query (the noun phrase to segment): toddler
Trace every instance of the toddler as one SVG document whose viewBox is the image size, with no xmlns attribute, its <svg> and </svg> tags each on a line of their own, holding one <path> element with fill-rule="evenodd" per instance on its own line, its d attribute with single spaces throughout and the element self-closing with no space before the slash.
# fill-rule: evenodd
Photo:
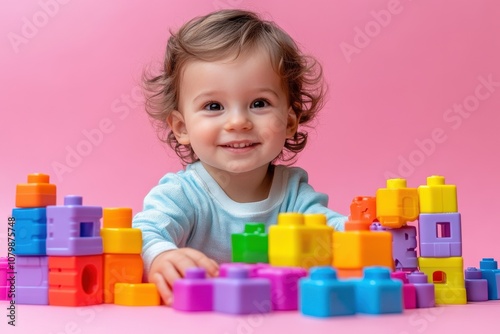
<svg viewBox="0 0 500 334">
<path fill-rule="evenodd" d="M 316 61 L 303 55 L 291 37 L 273 23 L 262 20 L 254 13 L 240 10 L 222 10 L 190 21 L 170 36 L 167 46 L 164 65 L 159 75 L 144 79 L 148 94 L 146 108 L 151 118 L 157 122 L 164 135 L 162 139 L 170 145 L 186 165 L 185 171 L 166 174 L 145 198 L 143 211 L 134 216 L 133 225 L 143 232 L 143 256 L 148 281 L 156 284 L 162 298 L 167 305 L 172 303 L 172 283 L 184 275 L 186 269 L 195 266 L 205 268 L 210 277 L 218 276 L 218 263 L 231 262 L 231 234 L 242 232 L 246 222 L 263 222 L 268 226 L 275 223 L 279 212 L 323 213 L 327 216 L 328 224 L 341 231 L 347 218 L 327 208 L 327 195 L 315 192 L 309 184 L 306 172 L 300 168 L 281 165 L 276 162 L 292 160 L 306 146 L 307 134 L 301 126 L 309 123 L 321 107 L 324 95 L 321 67 Z"/>
</svg>

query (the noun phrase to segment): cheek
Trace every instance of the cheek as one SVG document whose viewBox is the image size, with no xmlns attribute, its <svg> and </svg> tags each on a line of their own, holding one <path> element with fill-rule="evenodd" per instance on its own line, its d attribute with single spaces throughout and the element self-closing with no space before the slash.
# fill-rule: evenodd
<svg viewBox="0 0 500 334">
<path fill-rule="evenodd" d="M 270 139 L 284 137 L 286 136 L 286 129 L 287 125 L 286 118 L 277 116 L 274 116 L 265 120 L 262 125 L 262 137 L 265 139 Z"/>
</svg>

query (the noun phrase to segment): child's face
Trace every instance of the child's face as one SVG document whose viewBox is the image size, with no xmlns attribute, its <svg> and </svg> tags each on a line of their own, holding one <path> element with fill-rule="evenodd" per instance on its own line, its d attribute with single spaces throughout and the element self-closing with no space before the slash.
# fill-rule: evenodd
<svg viewBox="0 0 500 334">
<path fill-rule="evenodd" d="M 244 173 L 267 167 L 269 163 L 277 157 L 282 150 L 286 139 L 293 136 L 297 128 L 297 119 L 288 102 L 287 94 L 283 89 L 280 77 L 273 69 L 268 52 L 259 49 L 242 54 L 235 60 L 231 58 L 215 62 L 191 61 L 185 67 L 181 77 L 179 95 L 179 111 L 174 111 L 168 121 L 179 143 L 191 146 L 200 160 L 209 168 L 232 173 Z"/>
</svg>

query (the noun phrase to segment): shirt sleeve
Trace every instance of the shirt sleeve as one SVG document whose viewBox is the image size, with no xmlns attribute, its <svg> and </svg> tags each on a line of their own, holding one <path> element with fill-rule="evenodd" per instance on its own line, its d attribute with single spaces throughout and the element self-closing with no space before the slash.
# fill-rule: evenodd
<svg viewBox="0 0 500 334">
<path fill-rule="evenodd" d="M 328 195 L 320 192 L 316 192 L 308 182 L 308 177 L 307 172 L 300 168 L 294 167 L 291 170 L 288 188 L 291 191 L 296 191 L 297 194 L 294 203 L 294 207 L 291 211 L 306 213 L 322 213 L 326 215 L 328 225 L 333 227 L 337 231 L 344 231 L 345 222 L 347 221 L 347 216 L 343 215 L 332 210 L 328 206 Z"/>
<path fill-rule="evenodd" d="M 144 209 L 133 217 L 133 228 L 139 228 L 142 232 L 143 244 L 142 253 L 146 274 L 150 270 L 153 260 L 161 253 L 170 250 L 185 246 L 193 228 L 194 217 L 192 217 L 194 211 L 193 206 L 183 188 L 182 181 L 174 174 L 167 174 L 160 182 L 158 186 L 154 187 L 144 199 Z"/>
</svg>

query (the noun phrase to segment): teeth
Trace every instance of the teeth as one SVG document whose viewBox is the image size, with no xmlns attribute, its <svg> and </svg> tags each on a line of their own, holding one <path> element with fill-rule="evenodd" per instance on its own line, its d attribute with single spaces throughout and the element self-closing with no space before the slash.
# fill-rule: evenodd
<svg viewBox="0 0 500 334">
<path fill-rule="evenodd" d="M 230 144 L 227 146 L 234 148 L 240 148 L 247 147 L 253 145 L 250 143 L 233 143 L 235 144 Z"/>
</svg>

